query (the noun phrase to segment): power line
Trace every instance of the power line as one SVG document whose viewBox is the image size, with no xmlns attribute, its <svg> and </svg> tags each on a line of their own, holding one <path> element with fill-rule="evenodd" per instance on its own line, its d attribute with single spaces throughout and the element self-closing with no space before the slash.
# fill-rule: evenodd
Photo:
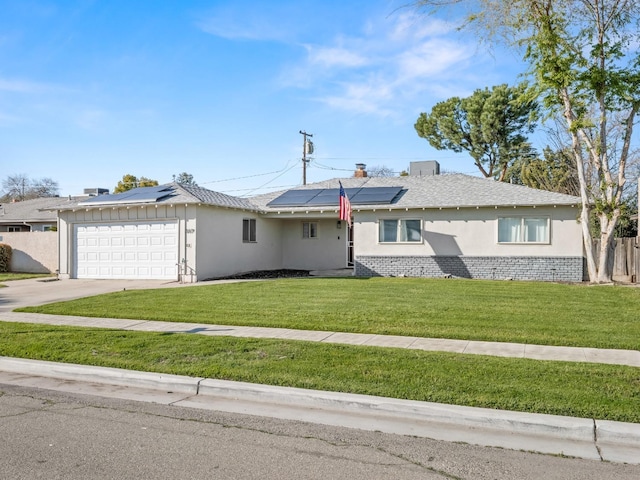
<svg viewBox="0 0 640 480">
<path fill-rule="evenodd" d="M 219 180 L 214 180 L 206 182 L 199 182 L 199 184 L 205 185 L 207 184 L 220 183 L 238 180 L 263 176 L 275 174 L 280 173 L 286 171 L 292 161 L 296 160 L 289 160 L 283 169 L 280 170 L 263 173 L 243 176 L 225 179 Z"/>
<path fill-rule="evenodd" d="M 295 184 L 281 185 L 276 186 L 264 187 L 267 189 L 273 189 L 273 190 L 290 188 L 292 187 L 296 187 L 300 185 L 299 183 Z M 225 190 L 220 193 L 240 192 L 245 191 L 256 190 L 253 188 L 245 188 L 243 189 L 235 189 Z"/>
<path fill-rule="evenodd" d="M 352 169 L 344 169 L 340 168 L 332 167 L 318 163 L 317 161 L 314 161 L 313 165 L 317 168 L 321 169 L 337 171 L 352 171 Z"/>
<path fill-rule="evenodd" d="M 245 195 L 248 195 L 256 191 L 263 188 L 267 185 L 286 173 L 292 169 L 297 166 L 294 164 L 287 169 L 283 171 L 278 175 L 267 182 L 247 192 Z"/>
</svg>

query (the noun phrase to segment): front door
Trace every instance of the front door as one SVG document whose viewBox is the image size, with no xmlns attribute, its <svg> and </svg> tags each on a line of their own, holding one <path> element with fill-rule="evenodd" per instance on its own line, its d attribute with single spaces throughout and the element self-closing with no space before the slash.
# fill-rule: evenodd
<svg viewBox="0 0 640 480">
<path fill-rule="evenodd" d="M 354 252 L 353 231 L 353 224 L 347 228 L 347 267 L 354 267 Z"/>
</svg>

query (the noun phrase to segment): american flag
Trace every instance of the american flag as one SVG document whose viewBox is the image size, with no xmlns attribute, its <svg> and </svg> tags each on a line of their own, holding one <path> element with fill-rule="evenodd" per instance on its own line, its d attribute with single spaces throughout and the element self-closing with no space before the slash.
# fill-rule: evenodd
<svg viewBox="0 0 640 480">
<path fill-rule="evenodd" d="M 347 222 L 349 227 L 351 226 L 352 209 L 348 197 L 345 192 L 341 182 L 339 182 L 340 186 L 339 207 L 339 216 L 340 220 L 343 220 Z"/>
</svg>

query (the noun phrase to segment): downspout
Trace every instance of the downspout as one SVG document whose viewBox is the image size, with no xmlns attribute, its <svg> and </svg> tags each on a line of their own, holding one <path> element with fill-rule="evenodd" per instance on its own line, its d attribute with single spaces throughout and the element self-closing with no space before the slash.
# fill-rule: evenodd
<svg viewBox="0 0 640 480">
<path fill-rule="evenodd" d="M 636 225 L 637 233 L 635 249 L 635 283 L 640 284 L 640 177 L 638 177 L 637 184 L 638 194 L 638 198 L 637 205 L 638 205 L 636 217 Z"/>
<path fill-rule="evenodd" d="M 57 211 L 56 220 L 56 230 L 57 246 L 56 251 L 57 249 L 57 255 L 58 261 L 56 273 L 56 277 L 59 281 L 60 277 L 60 273 L 61 267 L 60 261 L 61 257 L 60 252 L 60 244 L 61 246 L 60 237 L 60 211 Z"/>
<path fill-rule="evenodd" d="M 189 205 L 185 204 L 184 227 L 184 256 L 182 261 L 183 273 L 182 280 L 184 281 L 188 273 L 188 262 L 187 258 L 188 252 L 187 232 L 188 228 L 188 206 Z"/>
</svg>

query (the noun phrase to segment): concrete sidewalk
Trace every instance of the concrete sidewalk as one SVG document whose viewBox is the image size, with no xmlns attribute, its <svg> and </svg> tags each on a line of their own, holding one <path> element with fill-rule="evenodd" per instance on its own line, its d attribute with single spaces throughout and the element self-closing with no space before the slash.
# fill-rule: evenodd
<svg viewBox="0 0 640 480">
<path fill-rule="evenodd" d="M 68 316 L 0 311 L 0 321 L 5 321 L 70 326 L 117 329 L 136 331 L 147 331 L 181 333 L 190 333 L 203 335 L 266 338 L 311 341 L 326 343 L 412 349 L 483 355 L 541 360 L 600 363 L 640 367 L 640 351 L 627 350 L 535 345 L 510 343 L 460 340 L 383 335 L 301 330 L 260 327 L 251 327 L 121 319 Z"/>
</svg>

